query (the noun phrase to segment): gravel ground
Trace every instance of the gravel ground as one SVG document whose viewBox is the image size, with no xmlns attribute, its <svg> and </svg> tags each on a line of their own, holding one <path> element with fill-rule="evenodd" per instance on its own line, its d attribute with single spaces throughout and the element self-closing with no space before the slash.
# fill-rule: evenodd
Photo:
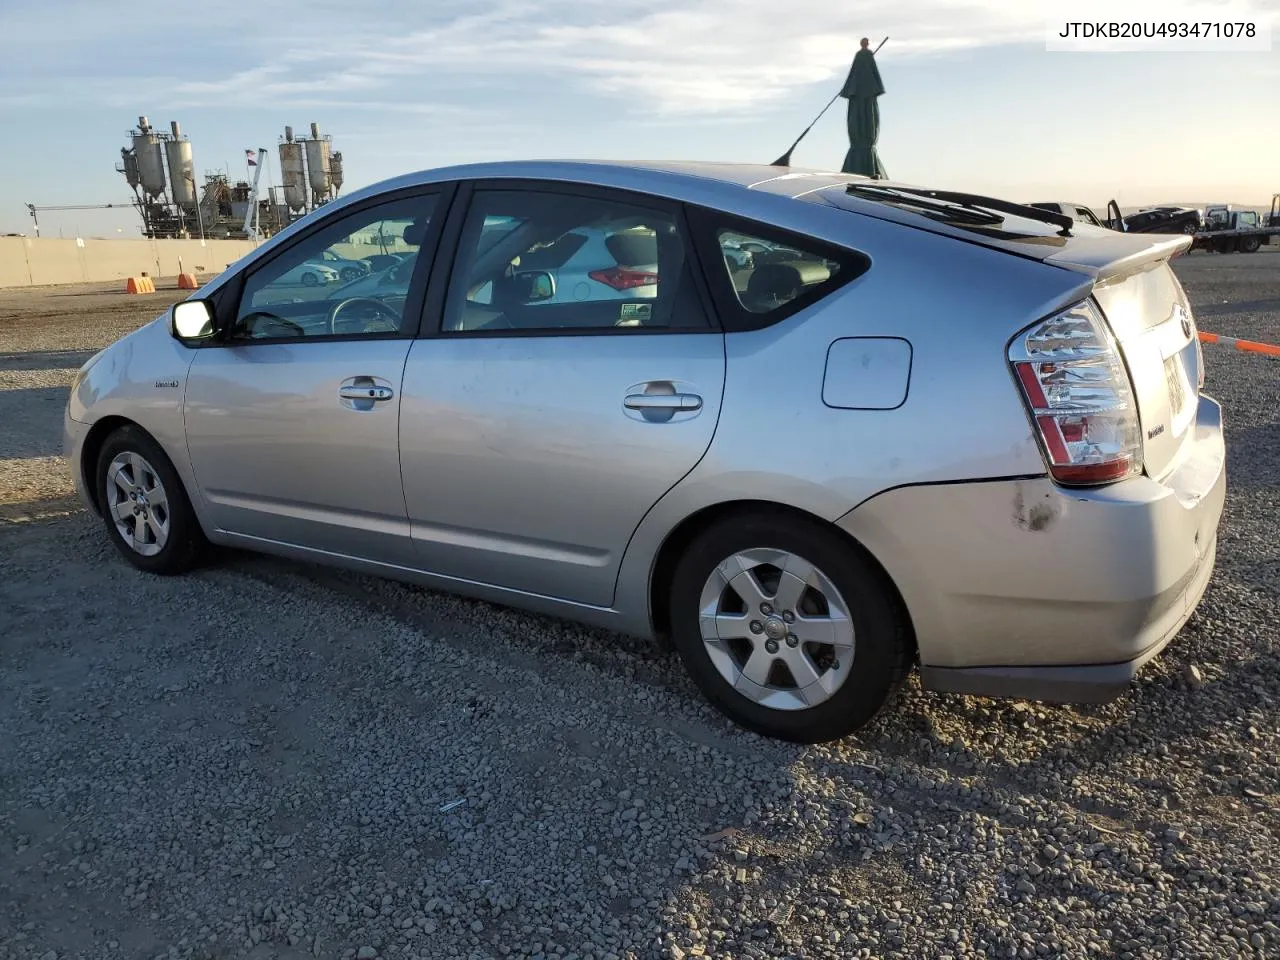
<svg viewBox="0 0 1280 960">
<path fill-rule="evenodd" d="M 176 290 L 141 298 L 80 289 L 0 293 L 0 870 L 0 959 L 199 957 L 645 958 L 716 957 L 1222 957 L 1280 955 L 1280 772 L 1275 698 L 1280 691 L 1280 368 L 1276 361 L 1207 345 L 1210 391 L 1227 406 L 1231 483 L 1216 575 L 1200 612 L 1123 699 L 1100 708 L 1076 709 L 925 694 L 913 682 L 896 707 L 862 736 L 812 749 L 779 744 L 737 730 L 704 705 L 671 656 L 642 643 L 403 585 L 241 554 L 180 580 L 152 579 L 128 569 L 74 499 L 59 448 L 64 391 L 79 362 L 177 297 Z M 1251 255 L 1194 255 L 1178 265 L 1205 330 L 1280 343 L 1280 251 Z"/>
</svg>

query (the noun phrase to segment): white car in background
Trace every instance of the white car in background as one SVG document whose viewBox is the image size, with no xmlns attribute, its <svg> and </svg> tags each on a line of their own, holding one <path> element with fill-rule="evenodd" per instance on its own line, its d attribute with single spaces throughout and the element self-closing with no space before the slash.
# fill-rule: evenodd
<svg viewBox="0 0 1280 960">
<path fill-rule="evenodd" d="M 341 278 L 338 270 L 314 260 L 308 260 L 298 265 L 281 277 L 281 285 L 287 285 L 296 284 L 304 286 L 317 286 L 338 282 Z"/>
</svg>

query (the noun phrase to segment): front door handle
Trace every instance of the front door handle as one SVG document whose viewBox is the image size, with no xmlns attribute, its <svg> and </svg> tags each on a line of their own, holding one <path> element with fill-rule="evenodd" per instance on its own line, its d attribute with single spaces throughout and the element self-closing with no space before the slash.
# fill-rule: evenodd
<svg viewBox="0 0 1280 960">
<path fill-rule="evenodd" d="M 381 385 L 347 385 L 340 386 L 339 395 L 341 399 L 355 401 L 388 401 L 395 395 L 390 387 Z"/>
<path fill-rule="evenodd" d="M 624 406 L 629 409 L 638 411 L 655 410 L 691 411 L 699 410 L 702 406 L 702 398 L 694 394 L 630 394 L 624 398 Z"/>
</svg>

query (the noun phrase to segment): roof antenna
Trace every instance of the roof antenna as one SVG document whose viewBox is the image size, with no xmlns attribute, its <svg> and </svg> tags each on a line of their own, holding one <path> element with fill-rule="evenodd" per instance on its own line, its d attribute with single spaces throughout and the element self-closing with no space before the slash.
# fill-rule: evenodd
<svg viewBox="0 0 1280 960">
<path fill-rule="evenodd" d="M 838 91 L 828 102 L 814 119 L 804 130 L 784 154 L 773 162 L 772 166 L 790 167 L 792 154 L 794 150 L 840 95 Z M 875 55 L 890 37 L 886 36 L 872 52 Z"/>
</svg>

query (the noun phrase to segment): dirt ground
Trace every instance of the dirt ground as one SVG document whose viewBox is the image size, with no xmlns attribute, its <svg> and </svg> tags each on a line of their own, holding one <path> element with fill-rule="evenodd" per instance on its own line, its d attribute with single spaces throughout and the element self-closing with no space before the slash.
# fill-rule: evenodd
<svg viewBox="0 0 1280 960">
<path fill-rule="evenodd" d="M 185 294 L 124 295 L 113 286 L 0 291 L 0 958 L 271 957 L 615 957 L 1230 957 L 1280 952 L 1280 717 L 1280 361 L 1207 345 L 1208 391 L 1226 405 L 1230 486 L 1216 573 L 1200 612 L 1121 700 L 1081 710 L 926 694 L 914 683 L 880 723 L 846 742 L 807 749 L 767 741 L 735 729 L 703 703 L 672 657 L 643 643 L 408 586 L 272 559 L 235 554 L 181 579 L 148 578 L 126 566 L 75 499 L 61 449 L 61 418 L 72 375 L 93 354 Z M 1280 344 L 1280 251 L 1247 255 L 1195 254 L 1177 263 L 1203 330 Z"/>
</svg>

